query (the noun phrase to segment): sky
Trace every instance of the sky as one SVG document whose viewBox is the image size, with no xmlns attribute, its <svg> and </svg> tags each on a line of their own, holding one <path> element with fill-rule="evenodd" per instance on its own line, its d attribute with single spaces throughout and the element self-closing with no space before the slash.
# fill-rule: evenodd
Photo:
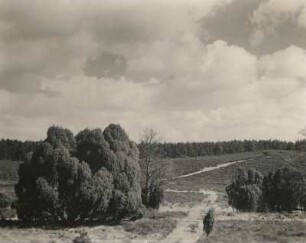
<svg viewBox="0 0 306 243">
<path fill-rule="evenodd" d="M 293 140 L 300 139 L 299 130 L 306 126 L 306 0 L 107 0 L 103 1 L 97 0 L 0 0 L 0 137 L 27 140 L 45 139 L 47 127 L 57 125 L 71 129 L 75 133 L 85 128 L 104 128 L 110 123 L 120 124 L 134 141 L 138 141 L 142 129 L 151 128 L 158 132 L 163 141 L 213 141 L 237 139 L 272 139 Z"/>
</svg>

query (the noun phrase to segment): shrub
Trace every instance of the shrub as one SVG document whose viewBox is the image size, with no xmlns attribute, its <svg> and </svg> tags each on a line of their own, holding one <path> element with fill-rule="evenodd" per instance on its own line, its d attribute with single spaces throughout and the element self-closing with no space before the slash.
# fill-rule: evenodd
<svg viewBox="0 0 306 243">
<path fill-rule="evenodd" d="M 205 216 L 203 220 L 203 232 L 204 230 L 207 236 L 207 239 L 209 235 L 213 230 L 215 218 L 214 213 L 214 209 L 212 208 L 210 209 L 209 210 Z"/>
<path fill-rule="evenodd" d="M 168 235 L 169 233 L 173 231 L 177 224 L 177 221 L 172 219 L 142 219 L 132 222 L 128 222 L 124 224 L 123 225 L 123 226 L 126 231 L 134 233 L 139 235 L 160 234 L 164 236 L 164 237 Z"/>
<path fill-rule="evenodd" d="M 242 169 L 238 169 L 236 176 L 234 180 L 226 189 L 227 195 L 228 195 L 229 205 L 236 209 L 240 211 L 258 211 L 260 208 L 262 200 L 262 188 L 261 190 L 263 175 L 262 177 L 261 173 L 254 170 L 250 170 L 247 172 Z"/>
<path fill-rule="evenodd" d="M 16 203 L 17 214 L 20 219 L 33 221 L 37 220 L 54 221 L 62 220 L 71 222 L 89 220 L 117 220 L 137 212 L 141 205 L 141 200 L 139 178 L 140 171 L 138 163 L 138 150 L 135 144 L 129 140 L 128 136 L 120 126 L 111 124 L 103 132 L 99 129 L 90 130 L 86 129 L 80 132 L 75 139 L 77 144 L 75 153 L 77 157 L 73 157 L 70 153 L 74 145 L 70 130 L 55 127 L 51 127 L 48 131 L 48 138 L 38 146 L 29 160 L 21 164 L 19 168 L 19 180 L 15 187 L 15 191 L 18 199 Z"/>
<path fill-rule="evenodd" d="M 5 193 L 0 193 L 0 209 L 4 209 L 10 206 L 12 202 L 12 198 L 8 195 Z"/>
<path fill-rule="evenodd" d="M 304 195 L 305 191 L 305 182 L 301 173 L 297 171 L 290 169 L 286 168 L 284 169 L 280 169 L 273 173 L 269 173 L 263 180 L 263 190 L 264 200 L 267 206 L 270 210 L 277 211 L 286 211 L 290 212 L 296 209 L 300 206 L 303 208 Z"/>
<path fill-rule="evenodd" d="M 92 242 L 89 237 L 87 232 L 82 232 L 81 231 L 80 236 L 76 237 L 72 242 L 73 243 L 90 243 Z"/>
<path fill-rule="evenodd" d="M 148 206 L 154 209 L 159 209 L 160 203 L 162 202 L 164 194 L 163 189 L 162 187 L 158 185 L 159 186 L 154 186 L 151 191 L 149 195 L 149 197 Z"/>
<path fill-rule="evenodd" d="M 237 174 L 235 179 L 226 189 L 229 201 L 229 205 L 238 210 L 245 211 L 257 211 L 261 210 L 282 211 L 292 212 L 293 210 L 300 209 L 305 210 L 306 206 L 305 188 L 306 189 L 305 181 L 301 173 L 292 169 L 284 168 L 285 169 L 280 169 L 275 172 L 271 172 L 264 177 L 258 172 L 251 170 L 247 172 L 241 169 L 237 171 Z"/>
<path fill-rule="evenodd" d="M 151 184 L 149 188 L 144 188 L 143 187 L 141 197 L 142 195 L 142 201 L 143 203 L 147 208 L 158 209 L 163 199 L 164 195 L 164 191 L 160 184 L 154 184 L 156 185 Z"/>
</svg>

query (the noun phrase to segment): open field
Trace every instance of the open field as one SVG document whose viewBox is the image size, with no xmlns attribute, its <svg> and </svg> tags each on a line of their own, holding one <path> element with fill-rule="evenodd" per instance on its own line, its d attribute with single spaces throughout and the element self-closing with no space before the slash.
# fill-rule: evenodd
<svg viewBox="0 0 306 243">
<path fill-rule="evenodd" d="M 236 172 L 237 168 L 252 168 L 260 171 L 264 174 L 277 169 L 285 167 L 297 168 L 294 162 L 299 155 L 299 152 L 285 151 L 269 151 L 267 156 L 263 156 L 263 153 L 257 153 L 237 154 L 229 155 L 230 159 L 224 160 L 223 155 L 218 162 L 215 157 L 213 161 L 209 163 L 206 159 L 196 159 L 196 166 L 192 165 L 193 161 L 189 158 L 189 167 L 197 168 L 199 170 L 205 167 L 207 167 L 219 165 L 225 162 L 233 161 L 233 157 L 239 160 L 247 160 L 243 162 L 230 165 L 230 166 L 191 176 L 177 179 L 171 179 L 167 181 L 166 187 L 171 189 L 188 190 L 198 190 L 202 189 L 219 191 L 220 192 L 224 192 L 226 187 L 231 181 Z M 172 160 L 172 166 L 180 168 L 184 167 L 179 159 L 178 161 Z M 181 173 L 172 174 L 173 178 L 182 174 Z M 196 171 L 194 170 L 188 169 L 188 173 Z M 250 159 L 253 154 L 254 159 Z M 177 169 L 179 172 L 181 169 Z"/>
<path fill-rule="evenodd" d="M 146 218 L 134 221 L 125 221 L 118 225 L 112 226 L 82 226 L 69 228 L 53 227 L 21 227 L 13 226 L 2 228 L 0 232 L 0 242 L 69 242 L 81 232 L 86 231 L 93 242 L 139 243 L 147 242 L 180 243 L 192 242 L 202 243 L 207 242 L 202 230 L 202 221 L 203 217 L 210 207 L 214 207 L 216 211 L 215 228 L 208 242 L 265 242 L 269 243 L 276 242 L 285 243 L 306 242 L 306 215 L 302 213 L 285 214 L 275 213 L 271 214 L 259 213 L 233 213 L 227 202 L 225 191 L 225 186 L 229 184 L 233 177 L 237 168 L 254 168 L 264 173 L 284 167 L 302 169 L 306 167 L 302 160 L 296 161 L 300 154 L 296 152 L 282 151 L 269 151 L 268 155 L 262 152 L 195 158 L 189 158 L 165 160 L 165 164 L 171 172 L 170 179 L 202 170 L 204 167 L 212 170 L 197 174 L 165 181 L 165 197 L 158 213 L 153 211 L 149 212 Z M 16 180 L 16 170 L 19 165 L 15 162 L 8 165 L 2 161 L 0 165 L 3 171 L 8 171 L 8 182 Z M 227 165 L 220 168 L 214 166 Z M 240 162 L 227 164 L 236 161 Z"/>
<path fill-rule="evenodd" d="M 229 243 L 236 242 L 234 243 L 257 242 L 277 242 L 281 243 L 294 242 L 305 242 L 306 236 L 306 222 L 293 221 L 289 222 L 288 221 L 270 220 L 263 220 L 249 221 L 247 222 L 239 220 L 218 220 L 214 231 L 209 238 L 209 242 L 212 243 L 218 242 L 223 243 Z M 196 243 L 204 243 L 208 242 L 204 234 Z"/>
<path fill-rule="evenodd" d="M 174 177 L 187 174 L 201 169 L 204 167 L 216 166 L 223 163 L 239 160 L 262 157 L 264 152 L 260 151 L 256 151 L 258 152 L 251 152 L 231 154 L 216 156 L 195 157 L 187 158 L 164 159 L 162 163 L 165 163 L 168 168 L 166 169 L 170 170 L 171 174 L 168 176 Z"/>
<path fill-rule="evenodd" d="M 0 192 L 5 192 L 13 196 L 15 195 L 14 192 L 14 186 L 16 183 L 18 179 L 18 168 L 21 162 L 11 161 L 4 160 L 0 160 Z"/>
</svg>

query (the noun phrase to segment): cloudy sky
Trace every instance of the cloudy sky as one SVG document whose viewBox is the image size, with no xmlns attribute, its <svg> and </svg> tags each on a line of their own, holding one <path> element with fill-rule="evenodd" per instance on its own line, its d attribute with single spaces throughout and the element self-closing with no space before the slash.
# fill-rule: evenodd
<svg viewBox="0 0 306 243">
<path fill-rule="evenodd" d="M 47 128 L 54 124 L 70 128 L 74 133 L 84 128 L 104 127 L 110 123 L 120 123 L 134 140 L 138 139 L 141 130 L 148 127 L 157 130 L 165 141 L 193 141 L 272 138 L 292 140 L 300 138 L 298 131 L 306 125 L 306 0 L 104 0 L 39 0 L 0 0 L 0 138 L 43 139 Z"/>
</svg>

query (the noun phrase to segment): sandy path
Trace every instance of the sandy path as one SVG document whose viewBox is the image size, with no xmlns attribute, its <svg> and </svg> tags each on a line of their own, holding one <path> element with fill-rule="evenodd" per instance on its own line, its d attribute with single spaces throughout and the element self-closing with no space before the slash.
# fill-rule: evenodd
<svg viewBox="0 0 306 243">
<path fill-rule="evenodd" d="M 216 166 L 205 167 L 202 169 L 201 170 L 190 173 L 183 175 L 181 175 L 173 178 L 176 179 L 188 177 L 199 174 L 206 172 L 211 171 L 222 168 L 227 167 L 231 165 L 248 161 L 253 160 L 255 159 L 253 158 L 249 158 L 251 159 L 246 159 L 233 161 L 225 163 L 220 164 Z M 271 156 L 267 156 L 265 157 L 269 157 Z"/>
<path fill-rule="evenodd" d="M 163 243 L 193 243 L 197 241 L 201 237 L 203 233 L 202 225 L 202 221 L 204 216 L 211 206 L 218 209 L 219 211 L 219 207 L 215 203 L 217 199 L 217 192 L 213 191 L 204 190 L 194 191 L 185 191 L 171 190 L 169 189 L 165 191 L 181 193 L 188 192 L 201 193 L 209 197 L 203 200 L 203 202 L 191 208 L 188 208 L 188 216 L 183 219 L 179 221 L 177 226 L 166 238 L 161 241 Z M 231 165 L 248 161 L 255 159 L 250 157 L 250 159 L 238 160 L 230 162 L 220 164 L 216 166 L 205 167 L 198 171 L 175 177 L 174 179 L 178 179 L 192 176 L 226 167 Z M 191 231 L 191 225 L 195 228 Z M 175 210 L 180 210 L 180 208 L 175 208 Z"/>
<path fill-rule="evenodd" d="M 179 221 L 176 228 L 164 239 L 160 242 L 163 243 L 193 243 L 200 238 L 203 233 L 202 226 L 203 215 L 207 212 L 209 208 L 213 206 L 217 198 L 217 193 L 213 191 L 200 190 L 202 191 L 192 191 L 195 193 L 201 193 L 208 196 L 205 200 L 206 204 L 199 204 L 194 207 L 188 209 L 188 216 Z M 168 191 L 180 193 L 186 192 L 188 191 L 165 190 Z M 192 224 L 195 230 L 191 230 L 191 226 Z"/>
</svg>

